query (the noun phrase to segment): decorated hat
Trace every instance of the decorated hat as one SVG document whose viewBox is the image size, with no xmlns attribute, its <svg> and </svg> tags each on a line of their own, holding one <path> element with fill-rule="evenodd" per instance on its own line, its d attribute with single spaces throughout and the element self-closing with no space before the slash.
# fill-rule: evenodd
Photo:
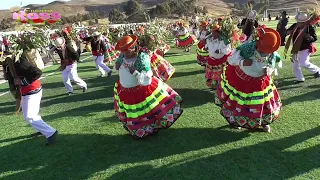
<svg viewBox="0 0 320 180">
<path fill-rule="evenodd" d="M 136 35 L 128 35 L 130 36 L 125 36 L 121 39 L 120 39 L 116 45 L 115 49 L 119 51 L 123 51 L 127 50 L 131 47 L 137 42 L 138 38 Z"/>
<path fill-rule="evenodd" d="M 219 31 L 221 28 L 221 26 L 217 24 L 215 24 L 216 25 L 213 25 L 211 30 L 213 31 L 211 32 Z"/>
<path fill-rule="evenodd" d="M 65 39 L 61 37 L 57 37 L 55 38 L 54 38 L 53 42 L 55 46 L 58 46 L 56 47 L 61 46 L 65 44 Z"/>
<path fill-rule="evenodd" d="M 101 33 L 97 31 L 96 31 L 92 33 L 92 36 L 97 36 L 101 35 Z"/>
<path fill-rule="evenodd" d="M 247 18 L 250 19 L 255 19 L 257 15 L 257 12 L 254 10 L 253 10 L 249 12 Z"/>
<path fill-rule="evenodd" d="M 259 39 L 257 41 L 257 49 L 258 51 L 263 53 L 268 54 L 272 53 L 279 49 L 281 42 L 281 38 L 279 33 L 275 30 L 271 28 L 260 28 L 259 31 L 258 35 Z"/>
<path fill-rule="evenodd" d="M 210 22 L 204 21 L 201 23 L 202 28 L 203 27 L 207 27 L 209 23 Z"/>
<path fill-rule="evenodd" d="M 144 31 L 144 28 L 141 26 L 140 25 L 137 29 L 137 31 Z"/>
<path fill-rule="evenodd" d="M 310 18 L 307 14 L 303 13 L 298 13 L 295 17 L 296 21 L 299 22 L 307 22 L 311 17 Z"/>
<path fill-rule="evenodd" d="M 184 23 L 180 21 L 179 22 L 178 20 L 177 25 L 182 26 L 183 26 Z"/>
</svg>

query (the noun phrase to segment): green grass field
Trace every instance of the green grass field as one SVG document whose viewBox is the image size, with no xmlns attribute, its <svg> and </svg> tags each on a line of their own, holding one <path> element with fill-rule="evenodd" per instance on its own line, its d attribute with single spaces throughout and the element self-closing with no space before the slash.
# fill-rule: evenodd
<svg viewBox="0 0 320 180">
<path fill-rule="evenodd" d="M 60 72 L 41 80 L 44 88 L 40 114 L 45 121 L 60 131 L 56 146 L 44 147 L 45 138 L 41 137 L 33 139 L 25 137 L 35 132 L 23 119 L 22 115 L 14 115 L 15 104 L 11 94 L 0 96 L 0 179 L 30 180 L 37 179 L 56 180 L 79 179 L 117 179 L 121 180 L 138 179 L 160 180 L 161 179 L 180 180 L 190 179 L 194 180 L 251 179 L 296 179 L 315 180 L 320 178 L 320 110 L 320 80 L 305 72 L 307 82 L 297 85 L 293 84 L 294 79 L 290 60 L 284 60 L 284 66 L 275 78 L 279 82 L 277 86 L 284 104 L 279 120 L 273 123 L 271 133 L 256 132 L 245 130 L 230 129 L 213 102 L 213 93 L 206 88 L 203 68 L 196 64 L 195 50 L 189 54 L 173 48 L 168 53 L 166 59 L 176 67 L 176 72 L 168 84 L 174 88 L 184 99 L 184 113 L 180 118 L 170 129 L 161 131 L 158 135 L 141 140 L 134 140 L 129 136 L 115 116 L 113 108 L 113 86 L 119 75 L 115 74 L 110 78 L 100 78 L 91 57 L 79 65 L 78 70 L 79 74 L 88 84 L 89 90 L 83 94 L 79 87 L 74 86 L 76 94 L 67 97 Z M 320 65 L 319 52 L 311 57 L 315 64 Z M 44 75 L 52 72 L 58 67 L 54 66 L 44 70 Z M 7 84 L 1 84 L 0 89 L 0 94 L 8 90 Z M 274 23 L 269 25 L 275 27 Z M 283 51 L 282 47 L 279 52 Z"/>
</svg>

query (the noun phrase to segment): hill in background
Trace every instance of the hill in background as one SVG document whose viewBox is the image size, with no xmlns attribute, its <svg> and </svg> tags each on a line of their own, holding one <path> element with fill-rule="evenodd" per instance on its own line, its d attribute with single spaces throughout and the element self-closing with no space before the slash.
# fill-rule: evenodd
<svg viewBox="0 0 320 180">
<path fill-rule="evenodd" d="M 129 0 L 72 0 L 67 2 L 61 1 L 55 1 L 48 4 L 42 5 L 38 5 L 34 4 L 26 6 L 31 9 L 47 9 L 59 12 L 61 13 L 63 17 L 72 16 L 79 14 L 85 14 L 91 11 L 97 11 L 107 13 L 113 8 L 120 7 L 120 8 Z M 206 6 L 210 15 L 221 15 L 228 14 L 232 12 L 232 10 L 236 10 L 235 4 L 243 4 L 249 2 L 246 0 L 197 0 L 196 5 L 202 6 L 202 7 Z M 269 8 L 273 8 L 276 9 L 280 8 L 297 7 L 301 7 L 302 9 L 314 7 L 317 1 L 313 0 L 269 0 Z M 146 7 L 153 7 L 158 4 L 163 2 L 166 0 L 136 0 L 142 4 Z M 10 18 L 13 16 L 9 10 L 2 10 L 0 13 L 0 19 Z M 261 3 L 266 2 L 266 0 L 256 0 L 255 2 Z"/>
</svg>

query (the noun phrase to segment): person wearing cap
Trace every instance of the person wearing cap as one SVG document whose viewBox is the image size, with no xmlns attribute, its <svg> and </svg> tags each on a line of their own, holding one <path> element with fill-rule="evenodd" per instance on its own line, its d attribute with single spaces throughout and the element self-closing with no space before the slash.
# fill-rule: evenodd
<svg viewBox="0 0 320 180">
<path fill-rule="evenodd" d="M 259 25 L 257 19 L 256 21 L 257 13 L 255 10 L 253 10 L 249 12 L 247 17 L 242 20 L 240 25 L 243 33 L 246 35 L 247 39 L 244 43 L 249 42 L 252 40 L 253 40 L 253 38 L 252 36 L 255 28 L 258 28 Z"/>
<path fill-rule="evenodd" d="M 14 62 L 15 57 L 11 58 L 8 62 L 7 74 L 7 78 L 14 82 L 15 86 L 20 87 L 15 90 L 20 90 L 21 94 L 21 107 L 24 119 L 27 123 L 37 131 L 37 133 L 32 134 L 32 137 L 43 135 L 46 137 L 47 141 L 46 146 L 55 144 L 57 135 L 58 135 L 58 131 L 43 121 L 39 114 L 42 95 L 42 87 L 41 83 L 39 79 L 42 75 L 42 71 L 36 66 L 30 63 L 28 59 L 23 55 L 18 60 Z"/>
<path fill-rule="evenodd" d="M 77 67 L 77 61 L 79 61 L 79 56 L 77 52 L 74 49 L 71 43 L 71 41 L 67 41 L 67 44 L 63 37 L 57 37 L 54 41 L 54 43 L 56 47 L 56 51 L 59 56 L 61 60 L 61 64 L 62 78 L 67 91 L 68 96 L 69 95 L 73 94 L 73 88 L 71 82 L 72 81 L 82 88 L 82 91 L 85 92 L 87 88 L 87 84 L 78 76 Z"/>
<path fill-rule="evenodd" d="M 287 35 L 290 35 L 288 39 L 287 43 L 285 47 L 286 51 L 287 51 L 291 43 L 293 44 L 291 52 L 292 54 L 293 69 L 294 75 L 297 79 L 294 83 L 301 83 L 305 81 L 305 79 L 301 69 L 301 67 L 307 70 L 314 75 L 315 78 L 320 78 L 320 68 L 312 63 L 310 61 L 310 55 L 315 52 L 315 48 L 313 44 L 317 39 L 316 31 L 314 27 L 309 23 L 310 17 L 306 14 L 302 13 L 298 13 L 295 18 L 297 22 L 293 24 L 289 27 L 287 31 Z"/>
<path fill-rule="evenodd" d="M 115 97 L 115 111 L 117 116 L 122 123 L 124 128 L 135 138 L 139 139 L 156 133 L 161 129 L 165 129 L 173 125 L 183 112 L 181 108 L 182 99 L 173 89 L 154 76 L 151 69 L 150 60 L 150 56 L 143 52 L 139 52 L 139 47 L 137 43 L 138 37 L 134 35 L 122 37 L 116 45 L 116 50 L 120 51 L 121 53 L 120 57 L 116 60 L 115 68 L 119 73 L 119 81 L 116 82 L 114 90 L 115 92 L 114 99 Z"/>
<path fill-rule="evenodd" d="M 208 51 L 209 54 L 206 59 L 206 66 L 205 70 L 206 72 L 205 76 L 206 80 L 206 85 L 210 88 L 215 89 L 217 85 L 218 80 L 221 74 L 223 69 L 227 62 L 228 57 L 231 55 L 231 51 L 232 51 L 230 42 L 228 44 L 223 40 L 226 39 L 222 36 L 221 32 L 221 28 L 218 24 L 214 24 L 216 25 L 213 25 L 211 31 L 212 33 L 211 37 L 207 38 L 206 41 L 205 47 Z"/>
<path fill-rule="evenodd" d="M 191 49 L 190 47 L 194 45 L 196 40 L 196 37 L 194 35 L 190 35 L 188 29 L 185 27 L 183 22 L 178 22 L 177 25 L 179 26 L 177 34 L 176 42 L 176 46 L 179 48 L 184 48 L 186 53 L 191 51 Z"/>
<path fill-rule="evenodd" d="M 288 21 L 289 21 L 287 17 L 288 13 L 287 15 L 286 11 L 283 11 L 282 14 L 281 18 L 278 23 L 277 27 L 277 31 L 278 31 L 281 37 L 281 46 L 285 46 L 286 30 L 287 32 Z"/>
<path fill-rule="evenodd" d="M 204 20 L 201 24 L 201 30 L 200 30 L 198 38 L 199 42 L 197 46 L 197 61 L 199 65 L 204 66 L 206 65 L 206 59 L 209 55 L 207 50 L 205 48 L 205 44 L 206 38 L 210 33 L 209 29 L 208 31 L 209 22 L 205 21 Z"/>
<path fill-rule="evenodd" d="M 244 128 L 253 129 L 261 128 L 266 132 L 271 132 L 270 124 L 276 120 L 279 116 L 281 105 L 281 100 L 271 75 L 275 69 L 277 64 L 282 62 L 280 55 L 276 52 L 280 46 L 281 42 L 281 38 L 278 32 L 270 28 L 262 28 L 258 30 L 258 39 L 241 45 L 234 50 L 228 60 L 229 64 L 225 67 L 220 79 L 215 96 L 215 104 L 221 107 L 221 114 L 231 126 L 239 128 L 244 127 Z"/>
<path fill-rule="evenodd" d="M 105 77 L 105 72 L 109 73 L 108 74 L 108 77 L 110 77 L 112 72 L 110 68 L 104 63 L 104 55 L 106 54 L 107 50 L 102 38 L 101 37 L 101 33 L 96 31 L 90 37 L 84 38 L 84 41 L 87 41 L 91 43 L 92 52 L 93 58 L 95 62 L 96 66 L 99 71 L 101 75 L 101 77 Z"/>
</svg>

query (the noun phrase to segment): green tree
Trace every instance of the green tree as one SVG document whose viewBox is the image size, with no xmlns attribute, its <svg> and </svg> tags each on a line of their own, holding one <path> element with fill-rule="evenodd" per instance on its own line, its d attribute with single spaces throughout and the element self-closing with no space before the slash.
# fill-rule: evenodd
<svg viewBox="0 0 320 180">
<path fill-rule="evenodd" d="M 170 14 L 171 10 L 169 5 L 166 3 L 161 4 L 157 5 L 155 9 L 156 13 L 156 14 L 161 15 L 166 15 Z"/>
<path fill-rule="evenodd" d="M 91 15 L 88 13 L 83 15 L 83 20 L 90 20 L 91 19 Z"/>
<path fill-rule="evenodd" d="M 128 1 L 127 3 L 123 8 L 126 14 L 127 15 L 129 16 L 139 11 L 140 11 L 141 7 L 140 9 L 140 5 L 137 1 L 133 0 Z"/>
<path fill-rule="evenodd" d="M 241 7 L 239 3 L 240 2 L 235 2 L 234 4 L 234 8 L 239 9 L 241 9 Z"/>
<path fill-rule="evenodd" d="M 115 8 L 111 10 L 108 15 L 109 21 L 113 23 L 122 23 L 124 20 L 124 16 L 119 9 L 120 8 Z"/>
<path fill-rule="evenodd" d="M 79 13 L 77 14 L 78 20 L 79 21 L 83 21 L 83 16 Z"/>
<path fill-rule="evenodd" d="M 205 16 L 208 12 L 208 10 L 207 6 L 204 6 L 202 12 Z"/>
</svg>

